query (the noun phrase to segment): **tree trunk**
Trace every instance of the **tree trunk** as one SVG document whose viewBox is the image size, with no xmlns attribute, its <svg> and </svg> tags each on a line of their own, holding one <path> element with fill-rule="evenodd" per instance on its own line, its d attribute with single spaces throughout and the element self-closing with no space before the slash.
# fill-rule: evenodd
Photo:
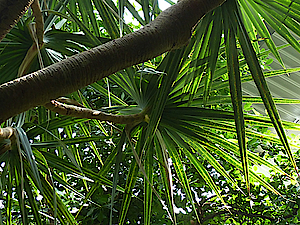
<svg viewBox="0 0 300 225">
<path fill-rule="evenodd" d="M 10 31 L 19 20 L 22 16 L 27 10 L 34 0 L 0 0 L 0 41 L 4 38 L 6 34 Z"/>
<path fill-rule="evenodd" d="M 81 53 L 43 69 L 2 85 L 0 87 L 0 122 L 4 121 L 10 117 L 38 105 L 43 105 L 51 100 L 73 92 L 83 87 L 101 79 L 127 67 L 146 61 L 163 53 L 186 44 L 190 37 L 192 29 L 200 18 L 208 12 L 223 3 L 226 0 L 181 0 L 179 3 L 172 6 L 163 12 L 153 21 L 140 30 L 99 46 L 88 51 Z"/>
</svg>

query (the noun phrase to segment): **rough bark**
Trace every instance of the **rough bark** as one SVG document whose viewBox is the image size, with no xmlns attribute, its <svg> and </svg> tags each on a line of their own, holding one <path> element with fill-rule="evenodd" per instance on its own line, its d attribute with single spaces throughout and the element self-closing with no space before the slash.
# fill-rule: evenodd
<svg viewBox="0 0 300 225">
<path fill-rule="evenodd" d="M 4 38 L 6 34 L 10 31 L 22 16 L 27 10 L 31 4 L 32 4 L 33 0 L 0 0 L 0 41 Z"/>
<path fill-rule="evenodd" d="M 43 69 L 2 85 L 0 87 L 0 122 L 4 121 L 10 117 L 38 105 L 43 105 L 50 101 L 59 97 L 73 92 L 85 86 L 101 79 L 127 67 L 146 61 L 165 52 L 186 44 L 190 37 L 192 28 L 203 15 L 221 4 L 226 0 L 182 0 L 177 4 L 172 6 L 163 12 L 153 21 L 140 30 L 99 46 L 88 51 L 81 53 Z"/>
</svg>

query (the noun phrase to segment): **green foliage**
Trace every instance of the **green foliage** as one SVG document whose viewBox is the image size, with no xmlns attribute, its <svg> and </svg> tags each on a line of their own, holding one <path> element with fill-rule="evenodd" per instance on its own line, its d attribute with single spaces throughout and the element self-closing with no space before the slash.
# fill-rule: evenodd
<svg viewBox="0 0 300 225">
<path fill-rule="evenodd" d="M 12 149 L 0 154 L 1 224 L 51 224 L 55 221 L 65 224 L 189 224 L 194 220 L 202 224 L 297 224 L 299 220 L 299 186 L 295 168 L 300 165 L 298 150 L 291 151 L 299 145 L 285 135 L 284 129 L 300 130 L 300 125 L 280 120 L 275 103 L 299 104 L 299 100 L 277 99 L 271 97 L 265 78 L 299 71 L 299 68 L 265 71 L 271 62 L 267 55 L 271 52 L 284 67 L 277 47 L 274 43 L 266 25 L 270 26 L 299 51 L 299 44 L 289 30 L 299 33 L 293 27 L 300 22 L 299 1 L 267 0 L 227 0 L 224 4 L 201 19 L 195 29 L 189 43 L 181 48 L 164 54 L 146 62 L 123 70 L 67 96 L 85 107 L 120 115 L 146 112 L 146 119 L 129 130 L 125 125 L 106 123 L 101 121 L 63 116 L 50 112 L 42 107 L 37 107 L 10 119 L 1 127 L 12 126 L 17 129 L 18 137 Z M 159 2 L 155 0 L 123 1 L 73 0 L 59 1 L 41 1 L 45 24 L 44 44 L 30 62 L 27 72 L 35 71 L 70 56 L 124 35 L 150 22 L 160 13 Z M 28 12 L 0 44 L 0 83 L 4 83 L 17 77 L 20 65 L 26 60 L 26 54 L 33 44 L 28 24 L 33 23 L 33 18 Z M 242 96 L 241 84 L 254 80 L 261 96 Z M 257 115 L 251 103 L 263 103 L 267 109 L 269 117 Z M 126 24 L 126 12 L 137 21 L 139 25 Z M 260 48 L 258 37 L 267 43 L 268 51 Z M 279 138 L 269 132 L 274 127 Z M 278 15 L 275 19 L 270 10 L 275 10 Z M 2 146 L 8 143 L 5 139 Z"/>
</svg>

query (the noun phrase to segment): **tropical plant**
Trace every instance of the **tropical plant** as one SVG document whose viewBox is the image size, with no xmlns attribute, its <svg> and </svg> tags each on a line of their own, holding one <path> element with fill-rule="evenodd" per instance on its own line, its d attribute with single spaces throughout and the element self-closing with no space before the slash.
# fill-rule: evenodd
<svg viewBox="0 0 300 225">
<path fill-rule="evenodd" d="M 300 35 L 297 27 L 300 20 L 300 0 L 182 0 L 176 4 L 168 0 L 172 7 L 161 13 L 158 0 L 149 1 L 73 0 L 20 1 L 16 3 L 0 0 L 8 6 L 0 8 L 2 36 L 0 60 L 0 120 L 2 124 L 1 133 L 1 195 L 5 208 L 0 215 L 1 223 L 11 224 L 17 221 L 24 224 L 33 222 L 37 224 L 52 223 L 72 224 L 97 222 L 115 224 L 133 223 L 156 224 L 180 222 L 175 213 L 174 185 L 182 191 L 195 216 L 195 221 L 203 222 L 198 213 L 192 186 L 198 187 L 191 182 L 193 173 L 197 172 L 200 181 L 210 188 L 226 209 L 229 203 L 217 184 L 220 177 L 228 182 L 231 189 L 238 190 L 250 199 L 254 183 L 259 182 L 263 187 L 276 196 L 286 197 L 268 179 L 256 174 L 252 166 L 263 165 L 270 168 L 275 174 L 295 181 L 298 161 L 294 158 L 284 129 L 300 129 L 299 125 L 281 120 L 275 103 L 300 103 L 300 100 L 274 99 L 270 94 L 265 78 L 299 71 L 300 68 L 285 69 L 278 50 L 286 46 L 276 46 L 266 26 L 271 27 L 300 53 L 300 45 L 290 32 Z M 262 140 L 284 151 L 290 162 L 288 169 L 276 166 L 249 148 L 251 140 Z M 264 103 L 269 117 L 244 113 L 243 103 Z M 284 69 L 275 71 L 262 71 L 262 64 L 270 52 L 282 65 Z M 254 80 L 261 96 L 243 96 L 241 84 Z M 274 127 L 279 138 L 259 132 L 261 128 Z M 123 20 L 126 11 L 139 25 L 128 24 Z M 74 194 L 81 199 L 75 215 L 70 210 L 77 201 L 73 200 Z M 86 203 L 91 203 L 95 208 L 83 215 Z M 270 50 L 260 49 L 259 41 L 264 41 Z M 142 205 L 144 209 L 143 214 L 135 214 Z M 15 27 L 10 26 L 22 15 Z M 32 10 L 26 11 L 30 4 Z M 220 174 L 215 178 L 212 173 Z"/>
</svg>

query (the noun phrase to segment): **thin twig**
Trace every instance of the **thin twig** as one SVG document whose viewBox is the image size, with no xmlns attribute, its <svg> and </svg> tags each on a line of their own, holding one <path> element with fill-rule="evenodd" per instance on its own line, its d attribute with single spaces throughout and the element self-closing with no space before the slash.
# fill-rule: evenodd
<svg viewBox="0 0 300 225">
<path fill-rule="evenodd" d="M 96 120 L 107 121 L 112 122 L 118 124 L 135 124 L 144 121 L 145 116 L 145 112 L 144 111 L 140 113 L 128 115 L 119 115 L 109 114 L 96 110 L 86 108 L 73 105 L 69 105 L 55 100 L 50 101 L 52 102 L 46 104 L 45 107 L 52 111 L 53 111 L 62 115 L 65 115 L 79 118 L 98 119 Z"/>
</svg>

